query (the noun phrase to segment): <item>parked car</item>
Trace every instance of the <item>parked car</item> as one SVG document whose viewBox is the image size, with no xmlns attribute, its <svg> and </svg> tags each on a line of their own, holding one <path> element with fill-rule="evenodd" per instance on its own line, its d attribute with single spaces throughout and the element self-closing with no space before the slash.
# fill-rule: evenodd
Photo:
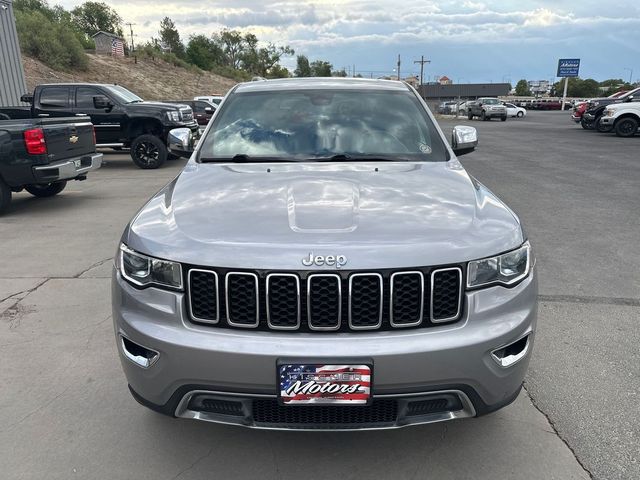
<svg viewBox="0 0 640 480">
<path fill-rule="evenodd" d="M 24 190 L 37 197 L 51 197 L 63 191 L 69 180 L 85 180 L 88 172 L 98 169 L 102 161 L 102 153 L 96 153 L 95 137 L 93 127 L 88 117 L 63 118 L 52 118 L 23 119 L 13 120 L 0 119 L 0 214 L 6 212 L 10 205 L 12 193 Z"/>
<path fill-rule="evenodd" d="M 219 105 L 224 98 L 224 96 L 220 95 L 215 95 L 211 96 L 197 96 L 192 100 L 202 100 L 207 101 L 215 105 Z"/>
<path fill-rule="evenodd" d="M 167 135 L 171 129 L 181 127 L 189 128 L 198 136 L 198 125 L 194 119 L 191 108 L 156 102 L 146 102 L 122 86 L 102 84 L 76 83 L 72 84 L 46 84 L 36 86 L 33 95 L 24 95 L 21 100 L 31 103 L 31 107 L 20 107 L 0 108 L 0 112 L 14 119 L 20 118 L 59 117 L 87 114 L 95 127 L 97 143 L 99 147 L 120 148 L 130 148 L 131 158 L 138 167 L 145 169 L 154 169 L 164 164 L 169 154 L 167 146 Z"/>
<path fill-rule="evenodd" d="M 476 116 L 483 120 L 490 120 L 493 118 L 500 118 L 501 121 L 506 121 L 507 117 L 507 109 L 500 99 L 494 98 L 484 97 L 468 103 L 467 116 L 470 121 Z"/>
<path fill-rule="evenodd" d="M 450 145 L 416 91 L 402 82 L 345 78 L 298 78 L 242 83 L 228 94 L 184 170 L 141 209 L 126 228 L 118 248 L 112 286 L 115 341 L 131 393 L 142 405 L 171 416 L 261 428 L 284 429 L 380 429 L 484 415 L 511 403 L 520 391 L 533 346 L 537 311 L 537 285 L 532 248 L 516 214 L 467 172 L 455 156 L 471 152 L 477 144 L 477 131 L 469 126 L 454 127 Z M 172 131 L 171 145 L 183 151 L 189 144 L 189 130 Z"/>
<path fill-rule="evenodd" d="M 453 101 L 448 101 L 446 102 L 442 102 L 438 107 L 437 111 L 441 114 L 455 114 L 457 107 L 457 102 Z"/>
<path fill-rule="evenodd" d="M 468 101 L 463 101 L 465 102 L 461 102 L 458 106 L 458 114 L 462 116 L 466 116 L 468 111 Z"/>
<path fill-rule="evenodd" d="M 640 95 L 625 103 L 615 104 L 611 104 L 606 107 L 599 121 L 603 124 L 603 130 L 614 131 L 618 137 L 631 137 L 639 133 L 640 125 Z"/>
<path fill-rule="evenodd" d="M 599 127 L 601 131 L 607 131 L 608 125 L 604 125 L 599 122 L 600 118 L 604 112 L 605 107 L 612 104 L 623 103 L 631 101 L 640 94 L 640 87 L 629 91 L 621 95 L 602 98 L 591 99 L 587 105 L 586 110 L 581 119 L 581 126 L 585 129 L 590 130 Z"/>
<path fill-rule="evenodd" d="M 580 123 L 581 120 L 583 115 L 586 110 L 588 105 L 588 101 L 579 101 L 581 102 L 576 102 L 573 107 L 573 111 L 571 117 L 574 122 L 579 123 Z"/>
<path fill-rule="evenodd" d="M 192 110 L 196 121 L 201 127 L 206 126 L 217 109 L 217 105 L 205 100 L 180 100 L 176 101 L 170 100 L 172 101 L 164 101 L 167 103 L 189 106 Z"/>
<path fill-rule="evenodd" d="M 527 112 L 525 108 L 514 105 L 516 104 L 508 103 L 504 103 L 504 104 L 507 109 L 507 115 L 510 117 L 514 117 L 521 118 L 525 116 Z"/>
</svg>

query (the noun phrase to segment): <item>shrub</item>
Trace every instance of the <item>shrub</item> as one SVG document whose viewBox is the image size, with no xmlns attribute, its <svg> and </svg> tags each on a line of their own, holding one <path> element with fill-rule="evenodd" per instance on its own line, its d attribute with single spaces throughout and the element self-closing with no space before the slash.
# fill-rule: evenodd
<svg viewBox="0 0 640 480">
<path fill-rule="evenodd" d="M 64 23 L 55 23 L 48 18 L 40 11 L 23 11 L 15 10 L 16 25 L 21 48 L 24 53 L 41 61 L 52 68 L 60 70 L 69 70 L 73 69 L 86 70 L 88 62 L 83 46 L 72 29 Z"/>
</svg>

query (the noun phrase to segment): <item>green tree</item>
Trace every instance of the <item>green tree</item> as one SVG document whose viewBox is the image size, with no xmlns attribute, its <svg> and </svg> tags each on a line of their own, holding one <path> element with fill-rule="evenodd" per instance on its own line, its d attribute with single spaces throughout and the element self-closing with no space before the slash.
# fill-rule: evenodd
<svg viewBox="0 0 640 480">
<path fill-rule="evenodd" d="M 332 68 L 333 68 L 332 64 L 326 61 L 316 60 L 310 64 L 312 76 L 317 77 L 330 77 L 332 73 Z"/>
<path fill-rule="evenodd" d="M 47 13 L 39 9 L 27 11 L 16 8 L 15 13 L 17 30 L 21 49 L 24 53 L 41 61 L 52 68 L 62 70 L 83 70 L 87 68 L 88 60 L 81 43 L 73 30 L 68 24 L 55 21 L 50 18 Z"/>
<path fill-rule="evenodd" d="M 215 65 L 223 64 L 223 53 L 219 46 L 209 38 L 204 35 L 195 35 L 190 37 L 186 50 L 186 58 L 188 62 L 193 64 L 204 70 L 212 70 Z"/>
<path fill-rule="evenodd" d="M 245 46 L 245 39 L 239 31 L 225 29 L 221 33 L 213 35 L 213 41 L 220 46 L 224 53 L 225 61 L 225 65 L 226 65 L 234 69 L 239 69 Z"/>
<path fill-rule="evenodd" d="M 515 90 L 516 90 L 516 95 L 519 96 L 531 96 L 532 94 L 530 90 L 527 81 L 524 79 L 522 79 L 517 82 Z"/>
<path fill-rule="evenodd" d="M 175 24 L 169 17 L 164 17 L 160 24 L 159 36 L 163 46 L 178 57 L 183 59 L 185 55 L 185 49 Z"/>
<path fill-rule="evenodd" d="M 85 33 L 89 38 L 99 31 L 103 31 L 121 36 L 123 36 L 122 26 L 122 19 L 117 12 L 106 4 L 101 2 L 88 1 L 71 10 L 71 17 L 73 21 L 81 31 Z"/>
<path fill-rule="evenodd" d="M 310 77 L 312 74 L 310 64 L 308 58 L 304 55 L 298 55 L 296 61 L 297 59 L 297 66 L 294 72 L 294 77 Z"/>
</svg>

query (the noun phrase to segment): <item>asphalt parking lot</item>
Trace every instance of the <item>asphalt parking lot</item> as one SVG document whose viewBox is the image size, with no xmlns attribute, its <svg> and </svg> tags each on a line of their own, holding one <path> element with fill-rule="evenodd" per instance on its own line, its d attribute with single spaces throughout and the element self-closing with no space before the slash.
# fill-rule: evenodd
<svg viewBox="0 0 640 480">
<path fill-rule="evenodd" d="M 440 120 L 447 134 L 456 123 L 477 126 L 481 143 L 476 153 L 460 158 L 469 171 L 515 209 L 524 222 L 537 255 L 540 278 L 540 316 L 534 353 L 523 393 L 513 405 L 486 417 L 391 431 L 338 433 L 265 432 L 163 417 L 139 406 L 130 395 L 118 361 L 111 321 L 109 284 L 112 258 L 124 226 L 146 199 L 177 174 L 185 161 L 172 161 L 159 171 L 139 171 L 125 154 L 106 153 L 107 164 L 85 182 L 74 182 L 58 198 L 37 199 L 23 193 L 15 195 L 12 212 L 0 218 L 0 380 L 0 477 L 10 479 L 85 479 L 312 478 L 430 478 L 639 479 L 640 411 L 640 336 L 637 324 L 640 314 L 640 254 L 637 249 L 640 226 L 640 137 L 625 139 L 584 131 L 561 112 L 532 112 L 526 119 L 493 122 Z"/>
</svg>

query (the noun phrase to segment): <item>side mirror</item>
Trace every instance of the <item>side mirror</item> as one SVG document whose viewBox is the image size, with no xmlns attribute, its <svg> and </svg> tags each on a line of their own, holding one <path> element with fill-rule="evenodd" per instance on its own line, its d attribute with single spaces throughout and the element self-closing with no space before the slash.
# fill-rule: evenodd
<svg viewBox="0 0 640 480">
<path fill-rule="evenodd" d="M 170 131 L 168 135 L 168 148 L 172 154 L 186 158 L 190 157 L 194 149 L 195 140 L 190 129 L 186 128 L 178 128 Z"/>
<path fill-rule="evenodd" d="M 101 95 L 93 96 L 93 100 L 94 108 L 99 109 L 109 109 L 114 106 L 112 104 L 106 96 Z"/>
<path fill-rule="evenodd" d="M 454 153 L 458 156 L 473 152 L 478 144 L 478 138 L 476 129 L 474 127 L 464 126 L 455 126 L 452 132 L 451 145 Z"/>
<path fill-rule="evenodd" d="M 205 113 L 209 114 L 213 114 L 215 110 L 211 107 L 205 107 L 205 110 L 204 108 Z"/>
<path fill-rule="evenodd" d="M 634 101 L 634 95 L 629 95 L 631 96 L 627 97 L 627 100 L 625 101 L 630 102 Z"/>
</svg>

